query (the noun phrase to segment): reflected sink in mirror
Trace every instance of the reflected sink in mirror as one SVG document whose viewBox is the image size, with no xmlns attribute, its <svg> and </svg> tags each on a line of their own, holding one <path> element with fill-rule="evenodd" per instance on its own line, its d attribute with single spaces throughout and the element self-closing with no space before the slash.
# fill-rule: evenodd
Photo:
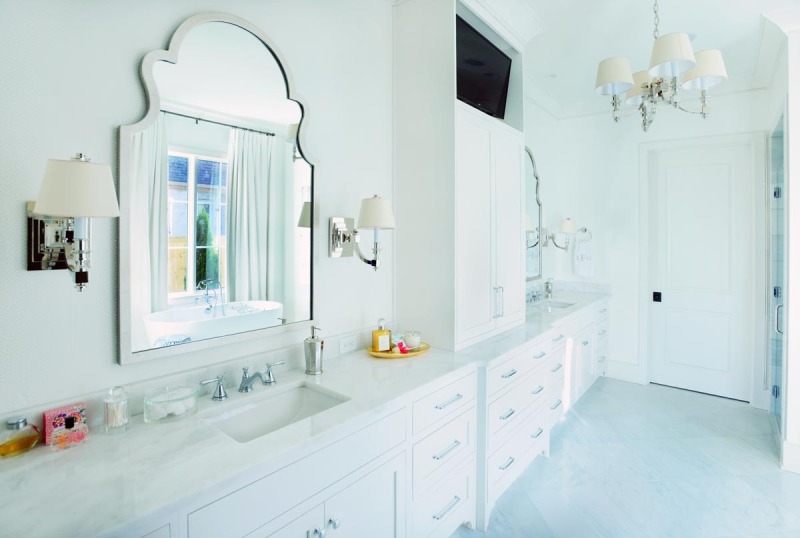
<svg viewBox="0 0 800 538">
<path fill-rule="evenodd" d="M 318 386 L 303 383 L 295 386 L 271 388 L 257 386 L 256 390 L 268 391 L 269 394 L 254 400 L 248 399 L 236 406 L 216 413 L 206 418 L 208 423 L 239 443 L 245 443 L 288 426 L 309 418 L 349 400 L 348 397 L 322 388 Z"/>
<path fill-rule="evenodd" d="M 568 307 L 574 306 L 575 303 L 571 303 L 559 301 L 550 300 L 546 300 L 535 304 L 536 306 L 545 312 L 552 312 L 556 310 L 570 308 Z"/>
</svg>

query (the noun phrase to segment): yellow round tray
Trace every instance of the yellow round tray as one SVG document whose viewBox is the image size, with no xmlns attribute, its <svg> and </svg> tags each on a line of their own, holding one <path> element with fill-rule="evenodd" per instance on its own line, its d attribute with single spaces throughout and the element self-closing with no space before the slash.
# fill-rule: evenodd
<svg viewBox="0 0 800 538">
<path fill-rule="evenodd" d="M 395 359 L 408 358 L 420 355 L 424 353 L 430 349 L 430 345 L 426 343 L 422 342 L 416 350 L 404 354 L 400 353 L 384 352 L 377 352 L 373 351 L 371 346 L 366 348 L 366 350 L 372 357 L 384 359 Z"/>
</svg>

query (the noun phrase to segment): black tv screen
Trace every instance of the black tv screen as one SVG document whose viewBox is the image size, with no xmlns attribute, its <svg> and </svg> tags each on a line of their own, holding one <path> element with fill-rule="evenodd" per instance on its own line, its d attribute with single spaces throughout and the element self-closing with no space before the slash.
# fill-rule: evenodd
<svg viewBox="0 0 800 538">
<path fill-rule="evenodd" d="M 493 117 L 504 118 L 511 67 L 511 59 L 498 48 L 460 17 L 456 16 L 456 60 L 457 82 L 457 98 L 462 101 Z"/>
</svg>

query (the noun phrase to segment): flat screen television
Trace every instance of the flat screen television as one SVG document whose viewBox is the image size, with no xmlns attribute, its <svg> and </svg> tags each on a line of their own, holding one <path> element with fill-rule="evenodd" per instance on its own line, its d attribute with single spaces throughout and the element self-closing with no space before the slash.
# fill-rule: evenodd
<svg viewBox="0 0 800 538">
<path fill-rule="evenodd" d="M 497 47 L 461 18 L 456 16 L 456 60 L 457 82 L 457 98 L 462 101 L 493 117 L 504 118 L 511 68 L 511 59 Z"/>
</svg>

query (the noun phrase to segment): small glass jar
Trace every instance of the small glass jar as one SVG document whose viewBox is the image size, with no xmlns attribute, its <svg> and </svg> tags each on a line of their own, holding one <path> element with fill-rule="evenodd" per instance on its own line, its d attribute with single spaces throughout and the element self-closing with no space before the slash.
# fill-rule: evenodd
<svg viewBox="0 0 800 538">
<path fill-rule="evenodd" d="M 128 395 L 125 389 L 121 386 L 115 386 L 110 389 L 107 395 L 104 399 L 104 421 L 106 434 L 120 433 L 126 431 L 128 427 L 130 419 L 130 415 L 128 403 Z"/>
<path fill-rule="evenodd" d="M 27 419 L 23 417 L 15 417 L 7 421 L 7 428 L 5 432 L 0 433 L 0 457 L 13 457 L 28 451 L 33 448 L 38 442 L 40 438 L 40 432 L 36 426 L 27 424 Z"/>
</svg>

